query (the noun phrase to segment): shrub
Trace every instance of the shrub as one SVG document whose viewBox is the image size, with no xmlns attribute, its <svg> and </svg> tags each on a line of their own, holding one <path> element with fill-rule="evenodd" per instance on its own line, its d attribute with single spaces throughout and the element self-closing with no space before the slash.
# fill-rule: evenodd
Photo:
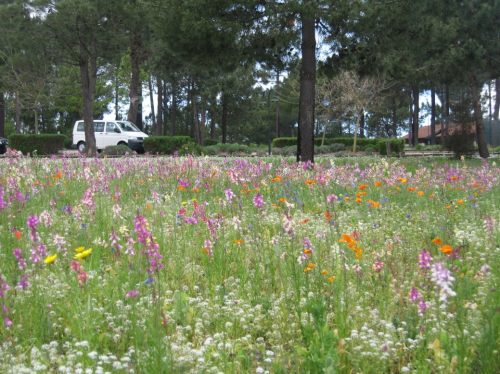
<svg viewBox="0 0 500 374">
<path fill-rule="evenodd" d="M 241 145 L 237 143 L 233 144 L 231 144 L 228 148 L 228 152 L 231 154 L 242 152 L 240 153 L 250 153 L 250 149 L 249 147 L 245 145 Z"/>
<path fill-rule="evenodd" d="M 391 153 L 394 152 L 397 154 L 401 152 L 404 152 L 405 144 L 405 140 L 403 139 L 380 139 L 378 143 L 378 148 L 380 156 L 381 155 L 387 155 L 387 147 L 386 142 L 390 142 Z"/>
<path fill-rule="evenodd" d="M 162 136 L 152 136 L 144 139 L 144 147 L 145 151 L 154 154 L 158 153 L 163 154 L 172 154 L 176 151 L 180 151 L 186 144 L 193 140 L 187 136 L 176 136 L 172 137 Z"/>
<path fill-rule="evenodd" d="M 452 151 L 455 157 L 459 159 L 462 155 L 465 156 L 470 156 L 475 152 L 475 148 L 473 143 L 474 135 L 470 126 L 463 125 L 462 129 L 455 128 L 455 130 L 448 134 L 446 139 L 445 144 L 446 149 Z"/>
<path fill-rule="evenodd" d="M 206 139 L 205 138 L 204 143 L 205 148 L 206 146 L 210 146 L 217 145 L 219 142 L 219 140 L 215 139 Z"/>
<path fill-rule="evenodd" d="M 17 150 L 25 154 L 29 153 L 33 155 L 36 151 L 36 155 L 43 155 L 56 154 L 64 148 L 65 135 L 57 134 L 47 134 L 37 135 L 31 134 L 27 135 L 21 134 L 12 134 L 9 138 L 9 147 Z"/>
<path fill-rule="evenodd" d="M 72 143 L 72 138 L 68 136 L 64 135 L 63 136 L 65 137 L 64 142 L 64 148 L 67 149 L 71 149 Z"/>
<path fill-rule="evenodd" d="M 183 144 L 179 150 L 178 149 L 178 154 L 181 156 L 192 155 L 196 155 L 200 154 L 201 149 L 198 144 L 197 144 L 193 141 L 188 141 L 190 142 Z"/>
<path fill-rule="evenodd" d="M 493 152 L 500 152 L 500 146 L 497 147 L 492 149 Z"/>
<path fill-rule="evenodd" d="M 127 153 L 132 153 L 132 151 L 128 146 L 123 144 L 118 144 L 120 145 L 109 146 L 105 147 L 102 151 L 101 153 L 104 155 L 124 155 Z"/>
<path fill-rule="evenodd" d="M 209 145 L 211 146 L 206 146 L 201 149 L 201 152 L 206 155 L 210 155 L 213 156 L 219 154 L 219 148 L 215 145 Z"/>
</svg>

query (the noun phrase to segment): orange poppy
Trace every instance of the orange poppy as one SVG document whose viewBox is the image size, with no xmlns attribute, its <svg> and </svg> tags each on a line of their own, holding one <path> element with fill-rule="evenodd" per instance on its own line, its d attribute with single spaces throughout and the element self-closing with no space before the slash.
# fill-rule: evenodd
<svg viewBox="0 0 500 374">
<path fill-rule="evenodd" d="M 381 182 L 376 182 L 375 185 L 379 187 L 382 185 Z"/>
<path fill-rule="evenodd" d="M 306 219 L 300 222 L 301 224 L 305 224 L 311 220 L 308 219 Z"/>
<path fill-rule="evenodd" d="M 322 275 L 327 275 L 328 274 L 328 270 L 327 272 L 326 270 L 322 272 Z"/>
<path fill-rule="evenodd" d="M 460 198 L 457 202 L 458 204 L 462 204 L 464 201 L 461 199 Z"/>
<path fill-rule="evenodd" d="M 442 240 L 440 238 L 436 238 L 431 241 L 431 242 L 438 245 L 442 245 Z"/>
<path fill-rule="evenodd" d="M 20 231 L 16 230 L 15 233 L 15 235 L 17 239 L 21 239 L 22 233 Z"/>
<path fill-rule="evenodd" d="M 146 204 L 146 209 L 150 210 L 149 209 L 152 207 L 148 204 Z"/>
<path fill-rule="evenodd" d="M 443 245 L 439 250 L 446 254 L 451 254 L 453 252 L 453 248 L 449 245 Z"/>
<path fill-rule="evenodd" d="M 316 264 L 312 263 L 310 263 L 309 262 L 308 267 L 312 268 L 316 267 Z"/>
<path fill-rule="evenodd" d="M 424 193 L 423 191 L 419 191 L 418 194 L 419 197 L 422 197 Z"/>
</svg>

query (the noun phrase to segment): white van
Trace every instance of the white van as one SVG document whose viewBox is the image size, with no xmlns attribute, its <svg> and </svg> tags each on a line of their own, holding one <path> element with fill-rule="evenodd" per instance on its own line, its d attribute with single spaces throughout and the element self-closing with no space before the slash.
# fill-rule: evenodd
<svg viewBox="0 0 500 374">
<path fill-rule="evenodd" d="M 123 144 L 134 150 L 138 153 L 144 153 L 143 139 L 149 136 L 142 132 L 133 123 L 126 121 L 116 121 L 94 120 L 94 127 L 96 142 L 96 148 L 100 150 L 108 146 Z M 84 152 L 85 144 L 84 121 L 80 120 L 75 122 L 72 141 L 72 148 L 76 148 L 81 152 Z"/>
</svg>

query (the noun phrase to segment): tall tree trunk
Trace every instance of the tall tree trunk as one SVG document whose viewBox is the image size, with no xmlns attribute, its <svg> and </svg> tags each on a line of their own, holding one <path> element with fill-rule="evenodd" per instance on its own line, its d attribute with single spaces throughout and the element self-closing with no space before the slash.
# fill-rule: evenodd
<svg viewBox="0 0 500 374">
<path fill-rule="evenodd" d="M 205 136 L 206 118 L 206 116 L 207 112 L 204 107 L 202 107 L 201 110 L 201 119 L 199 131 L 200 133 L 200 145 L 202 145 L 203 147 Z"/>
<path fill-rule="evenodd" d="M 302 32 L 302 42 L 301 46 L 302 58 L 302 64 L 300 72 L 300 87 L 299 110 L 299 125 L 300 141 L 297 142 L 297 161 L 308 162 L 314 162 L 314 139 L 313 135 L 314 127 L 315 93 L 316 71 L 316 49 L 315 19 L 314 15 L 309 13 L 308 9 L 304 9 L 301 14 Z M 303 6 L 313 8 L 314 0 L 303 0 Z"/>
<path fill-rule="evenodd" d="M 397 103 L 395 95 L 393 98 L 392 113 L 392 136 L 393 138 L 397 138 Z"/>
<path fill-rule="evenodd" d="M 436 145 L 436 141 L 435 124 L 436 112 L 435 95 L 435 91 L 433 87 L 431 90 L 431 145 Z"/>
<path fill-rule="evenodd" d="M 141 35 L 134 30 L 131 39 L 131 50 L 130 55 L 132 72 L 131 77 L 129 93 L 130 102 L 127 120 L 132 123 L 136 124 L 137 119 L 137 115 L 140 96 L 139 98 L 140 75 L 140 56 L 142 43 L 142 39 Z"/>
<path fill-rule="evenodd" d="M 280 115 L 279 117 L 280 111 L 279 92 L 279 88 L 280 82 L 279 78 L 280 74 L 280 70 L 278 67 L 277 69 L 276 85 L 275 88 L 277 101 L 276 102 L 276 138 L 279 138 L 280 129 L 279 128 L 279 123 Z"/>
<path fill-rule="evenodd" d="M 172 81 L 172 91 L 171 98 L 172 96 L 171 115 L 171 136 L 176 136 L 176 125 L 177 105 L 177 83 L 174 81 Z"/>
<path fill-rule="evenodd" d="M 87 156 L 95 156 L 97 152 L 93 119 L 94 99 L 97 76 L 97 56 L 96 58 L 97 43 L 95 38 L 92 38 L 89 42 L 87 35 L 83 34 L 80 38 L 80 53 L 79 62 L 83 100 L 83 115 L 85 135 L 85 152 Z"/>
<path fill-rule="evenodd" d="M 162 81 L 160 77 L 157 77 L 158 96 L 157 99 L 157 119 L 155 135 L 157 136 L 161 136 L 163 127 L 163 85 Z"/>
<path fill-rule="evenodd" d="M 413 97 L 414 105 L 413 113 L 414 117 L 413 122 L 413 137 L 414 135 L 413 143 L 415 146 L 418 145 L 418 141 L 419 119 L 419 92 L 418 85 L 414 85 L 412 89 L 413 93 Z"/>
<path fill-rule="evenodd" d="M 445 120 L 444 139 L 444 143 L 446 146 L 448 139 L 449 133 L 449 129 L 450 109 L 450 100 L 449 89 L 449 85 L 447 82 L 445 85 Z"/>
<path fill-rule="evenodd" d="M 353 148 L 353 152 L 356 152 L 357 144 L 357 139 L 360 122 L 360 120 L 363 114 L 364 109 L 362 108 L 359 112 L 357 116 L 355 128 L 354 135 Z"/>
<path fill-rule="evenodd" d="M 216 139 L 216 131 L 217 111 L 217 101 L 215 97 L 214 99 L 211 108 L 210 114 L 211 118 L 210 131 L 210 139 Z"/>
<path fill-rule="evenodd" d="M 0 93 L 0 137 L 4 137 L 5 135 L 5 96 L 3 91 L 1 92 Z"/>
<path fill-rule="evenodd" d="M 119 67 L 118 67 L 114 75 L 114 81 L 115 79 L 114 86 L 114 100 L 115 116 L 115 120 L 120 120 L 119 111 L 119 90 L 118 73 Z"/>
<path fill-rule="evenodd" d="M 364 109 L 361 115 L 359 131 L 359 137 L 361 138 L 365 138 L 365 120 Z M 377 125 L 376 127 L 378 128 L 378 124 L 375 125 Z"/>
<path fill-rule="evenodd" d="M 143 82 L 139 81 L 139 86 L 138 91 L 139 101 L 137 113 L 136 125 L 142 132 L 143 130 L 144 125 L 143 122 L 143 110 L 142 87 L 142 83 Z"/>
<path fill-rule="evenodd" d="M 21 125 L 20 114 L 21 106 L 20 102 L 19 93 L 17 90 L 15 93 L 15 132 L 19 134 L 21 133 Z"/>
<path fill-rule="evenodd" d="M 408 93 L 410 103 L 409 108 L 409 129 L 408 127 L 409 133 L 409 137 L 408 142 L 410 146 L 415 146 L 414 142 L 413 129 L 414 128 L 413 123 L 414 119 L 413 110 L 413 103 L 412 94 L 410 90 Z"/>
<path fill-rule="evenodd" d="M 496 96 L 493 113 L 492 130 L 492 146 L 494 147 L 498 147 L 499 145 L 499 120 L 500 98 L 500 78 L 496 78 L 495 80 Z"/>
<path fill-rule="evenodd" d="M 163 127 L 162 134 L 163 136 L 167 136 L 168 132 L 168 98 L 170 94 L 168 91 L 168 86 L 166 82 L 165 82 L 163 86 L 163 96 L 162 94 L 163 103 L 162 107 L 163 113 Z"/>
<path fill-rule="evenodd" d="M 202 145 L 201 143 L 200 130 L 199 115 L 197 105 L 197 100 L 196 96 L 197 96 L 196 90 L 195 83 L 193 83 L 193 87 L 191 93 L 192 101 L 193 115 L 194 133 L 196 142 L 198 145 Z"/>
<path fill-rule="evenodd" d="M 472 92 L 474 114 L 476 125 L 476 134 L 478 147 L 480 156 L 484 159 L 489 158 L 489 153 L 487 145 L 485 130 L 482 114 L 480 98 L 480 87 L 482 87 L 478 81 L 477 76 L 473 73 L 467 72 Z"/>
<path fill-rule="evenodd" d="M 34 133 L 36 136 L 39 132 L 39 128 L 38 130 L 39 124 L 39 113 L 38 108 L 35 104 L 34 111 Z"/>
<path fill-rule="evenodd" d="M 151 74 L 149 74 L 148 77 L 148 81 L 149 93 L 151 110 L 152 126 L 152 132 L 150 133 L 154 134 L 156 129 L 156 119 L 155 114 L 154 99 L 154 95 L 152 81 Z"/>
<path fill-rule="evenodd" d="M 221 123 L 222 131 L 222 143 L 226 145 L 227 135 L 227 127 L 228 107 L 228 102 L 227 95 L 223 93 L 222 100 L 222 119 Z"/>
</svg>

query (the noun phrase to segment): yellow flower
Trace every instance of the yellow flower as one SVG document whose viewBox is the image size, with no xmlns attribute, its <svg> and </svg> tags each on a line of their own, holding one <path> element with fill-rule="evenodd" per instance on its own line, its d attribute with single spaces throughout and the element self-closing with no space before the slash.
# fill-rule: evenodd
<svg viewBox="0 0 500 374">
<path fill-rule="evenodd" d="M 91 254 L 92 250 L 92 248 L 89 248 L 89 249 L 77 254 L 77 255 L 74 256 L 74 259 L 83 259 L 87 257 Z"/>
<path fill-rule="evenodd" d="M 85 249 L 84 247 L 79 247 L 74 250 L 78 253 L 82 253 Z"/>
<path fill-rule="evenodd" d="M 54 262 L 57 257 L 57 254 L 53 254 L 55 255 L 49 256 L 43 261 L 48 264 L 49 264 Z"/>
</svg>

